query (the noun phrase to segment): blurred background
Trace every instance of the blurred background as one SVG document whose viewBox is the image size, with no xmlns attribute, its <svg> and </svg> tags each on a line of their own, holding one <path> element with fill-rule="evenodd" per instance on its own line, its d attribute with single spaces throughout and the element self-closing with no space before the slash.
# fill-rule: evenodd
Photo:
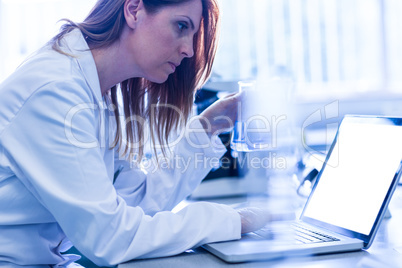
<svg viewBox="0 0 402 268">
<path fill-rule="evenodd" d="M 335 100 L 340 100 L 341 113 L 400 114 L 401 110 L 400 100 L 402 91 L 402 32 L 399 28 L 402 23 L 402 2 L 398 0 L 250 0 L 246 2 L 238 0 L 218 0 L 221 8 L 222 18 L 220 44 L 212 78 L 205 88 L 215 91 L 235 91 L 239 80 L 254 79 L 259 75 L 273 76 L 279 72 L 284 73 L 295 82 L 294 95 L 301 112 L 300 116 L 304 118 L 320 107 Z M 0 0 L 0 81 L 4 80 L 24 59 L 55 35 L 62 24 L 58 21 L 63 18 L 79 21 L 83 20 L 96 0 Z"/>
<path fill-rule="evenodd" d="M 214 67 L 213 82 L 227 82 L 253 78 L 260 72 L 280 67 L 290 73 L 297 82 L 296 93 L 304 100 L 353 97 L 362 93 L 385 96 L 401 92 L 402 82 L 402 49 L 402 33 L 399 28 L 401 24 L 402 1 L 396 0 L 250 0 L 246 2 L 238 0 L 219 0 L 222 12 L 220 47 Z M 75 21 L 81 21 L 96 1 L 92 0 L 0 0 L 0 81 L 12 72 L 21 61 L 55 35 L 61 24 L 57 22 L 62 18 L 69 18 Z"/>
<path fill-rule="evenodd" d="M 399 28 L 401 23 L 402 2 L 398 0 L 250 0 L 245 3 L 239 0 L 219 0 L 222 12 L 222 24 L 220 47 L 214 69 L 215 73 L 213 81 L 218 82 L 252 78 L 260 71 L 277 67 L 285 68 L 297 81 L 297 94 L 304 99 L 318 98 L 322 99 L 331 96 L 344 97 L 367 93 L 382 92 L 382 95 L 401 92 L 402 50 L 402 33 Z M 96 0 L 0 0 L 0 81 L 12 72 L 22 60 L 56 34 L 61 24 L 57 22 L 62 18 L 69 18 L 75 21 L 82 21 Z"/>
</svg>

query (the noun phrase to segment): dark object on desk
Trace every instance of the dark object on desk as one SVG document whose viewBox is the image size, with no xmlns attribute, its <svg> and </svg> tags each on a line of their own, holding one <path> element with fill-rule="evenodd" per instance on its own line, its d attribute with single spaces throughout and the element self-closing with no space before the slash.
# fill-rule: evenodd
<svg viewBox="0 0 402 268">
<path fill-rule="evenodd" d="M 299 185 L 297 189 L 297 194 L 303 197 L 308 197 L 311 191 L 318 174 L 319 173 L 317 169 L 313 168 L 312 170 L 308 172 L 308 173 L 302 180 Z"/>
<path fill-rule="evenodd" d="M 207 180 L 223 178 L 227 178 L 240 179 L 238 178 L 243 177 L 246 172 L 246 168 L 244 164 L 242 169 L 238 168 L 243 165 L 241 165 L 237 162 L 238 160 L 237 158 L 233 158 L 231 154 L 230 143 L 230 133 L 223 133 L 219 135 L 219 137 L 225 146 L 227 150 L 220 160 L 221 164 L 219 168 L 213 170 L 208 173 L 204 180 Z"/>
<path fill-rule="evenodd" d="M 223 178 L 229 178 L 238 179 L 239 177 L 243 177 L 246 170 L 237 168 L 240 166 L 237 162 L 238 160 L 232 157 L 231 153 L 230 144 L 230 133 L 223 133 L 218 136 L 227 149 L 227 151 L 221 159 L 221 166 L 218 168 L 213 170 L 208 173 L 204 180 L 207 180 Z M 197 109 L 197 114 L 201 113 L 212 104 L 219 99 L 218 92 L 204 88 L 197 92 L 195 102 Z"/>
<path fill-rule="evenodd" d="M 194 102 L 197 108 L 197 114 L 200 114 L 207 108 L 212 104 L 219 99 L 218 94 L 218 92 L 206 89 L 207 88 L 204 88 L 198 91 L 197 91 Z"/>
</svg>

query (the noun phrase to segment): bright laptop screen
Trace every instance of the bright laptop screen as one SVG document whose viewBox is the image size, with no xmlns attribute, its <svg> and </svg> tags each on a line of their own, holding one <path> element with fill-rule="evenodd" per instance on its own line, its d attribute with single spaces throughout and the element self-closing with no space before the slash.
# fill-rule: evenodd
<svg viewBox="0 0 402 268">
<path fill-rule="evenodd" d="M 401 162 L 402 156 L 402 126 L 394 124 L 392 120 L 385 118 L 372 118 L 367 122 L 362 122 L 352 117 L 345 117 L 339 129 L 337 139 L 319 180 L 306 208 L 303 215 L 307 217 L 367 235 L 369 234 L 395 175 Z"/>
</svg>

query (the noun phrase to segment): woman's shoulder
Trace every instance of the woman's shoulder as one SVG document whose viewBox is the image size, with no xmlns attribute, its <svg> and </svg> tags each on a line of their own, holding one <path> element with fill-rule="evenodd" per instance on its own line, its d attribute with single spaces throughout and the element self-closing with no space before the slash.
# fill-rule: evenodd
<svg viewBox="0 0 402 268">
<path fill-rule="evenodd" d="M 3 81 L 0 85 L 0 107 L 4 107 L 0 111 L 0 127 L 2 124 L 1 119 L 5 120 L 5 124 L 11 120 L 23 107 L 30 103 L 44 100 L 61 103 L 60 105 L 68 103 L 72 105 L 75 103 L 92 103 L 97 102 L 98 96 L 93 92 L 97 92 L 90 87 L 86 77 L 79 64 L 75 58 L 60 53 L 50 48 L 43 48 L 27 59 L 24 63 L 20 65 L 16 71 Z"/>
<path fill-rule="evenodd" d="M 11 87 L 18 87 L 20 92 L 22 90 L 29 94 L 49 84 L 66 84 L 84 89 L 91 86 L 98 87 L 98 80 L 95 63 L 93 59 L 91 51 L 86 46 L 82 50 L 83 44 L 78 44 L 77 50 L 57 51 L 53 48 L 51 42 L 28 57 L 0 86 L 0 92 Z M 77 41 L 70 38 L 69 42 L 73 41 L 72 45 L 76 45 Z M 79 41 L 86 43 L 84 39 Z M 89 79 L 93 83 L 88 83 Z"/>
<path fill-rule="evenodd" d="M 36 80 L 40 81 L 42 79 L 46 81 L 52 80 L 56 80 L 60 79 L 65 80 L 71 78 L 77 78 L 77 71 L 79 74 L 79 66 L 76 59 L 72 56 L 60 53 L 61 52 L 56 51 L 49 46 L 45 46 L 29 57 L 22 63 L 16 71 L 16 74 L 22 77 L 27 77 Z"/>
<path fill-rule="evenodd" d="M 79 30 L 75 30 L 65 36 L 62 40 L 62 44 L 58 48 L 58 50 L 54 49 L 53 42 L 50 42 L 27 58 L 17 69 L 11 78 L 14 82 L 25 81 L 30 81 L 31 88 L 39 88 L 43 85 L 50 83 L 55 83 L 63 81 L 75 84 L 80 84 L 88 78 L 87 72 L 88 73 L 95 77 L 90 77 L 97 80 L 96 66 L 92 54 L 87 45 Z"/>
<path fill-rule="evenodd" d="M 50 49 L 41 49 L 40 51 L 31 56 L 20 65 L 15 72 L 6 79 L 3 82 L 0 86 L 0 94 L 4 96 L 18 93 L 21 99 L 28 99 L 33 94 L 40 90 L 48 88 L 54 88 L 56 85 L 61 88 L 66 87 L 79 87 L 83 90 L 85 90 L 85 78 L 82 74 L 78 65 L 74 59 L 65 55 L 59 53 Z"/>
</svg>

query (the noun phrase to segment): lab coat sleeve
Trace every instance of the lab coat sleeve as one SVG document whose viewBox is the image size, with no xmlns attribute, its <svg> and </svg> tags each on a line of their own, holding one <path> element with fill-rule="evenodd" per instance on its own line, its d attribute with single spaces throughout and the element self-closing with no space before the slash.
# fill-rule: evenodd
<svg viewBox="0 0 402 268">
<path fill-rule="evenodd" d="M 0 135 L 4 152 L 13 164 L 11 168 L 19 179 L 53 216 L 74 246 L 95 263 L 102 266 L 113 265 L 136 258 L 158 257 L 176 254 L 194 246 L 215 241 L 235 239 L 240 238 L 240 217 L 236 211 L 226 206 L 207 203 L 192 204 L 178 213 L 167 212 L 157 213 L 153 217 L 146 215 L 140 207 L 129 206 L 116 192 L 111 180 L 107 175 L 106 168 L 99 146 L 96 111 L 91 94 L 84 90 L 85 86 L 60 82 L 48 84 L 39 90 L 28 99 L 7 127 Z"/>
<path fill-rule="evenodd" d="M 153 158 L 143 162 L 143 164 L 146 174 L 141 170 L 132 167 L 120 160 L 115 163 L 116 167 L 123 165 L 124 167 L 123 171 L 117 179 L 115 185 L 117 191 L 130 205 L 139 206 L 149 215 L 153 215 L 159 211 L 170 210 L 186 197 L 192 193 L 202 180 L 213 167 L 217 166 L 222 155 L 227 150 L 218 137 L 211 140 L 206 134 L 198 118 L 193 117 L 178 138 L 173 141 L 174 148 L 168 157 L 161 157 L 157 160 Z"/>
</svg>

